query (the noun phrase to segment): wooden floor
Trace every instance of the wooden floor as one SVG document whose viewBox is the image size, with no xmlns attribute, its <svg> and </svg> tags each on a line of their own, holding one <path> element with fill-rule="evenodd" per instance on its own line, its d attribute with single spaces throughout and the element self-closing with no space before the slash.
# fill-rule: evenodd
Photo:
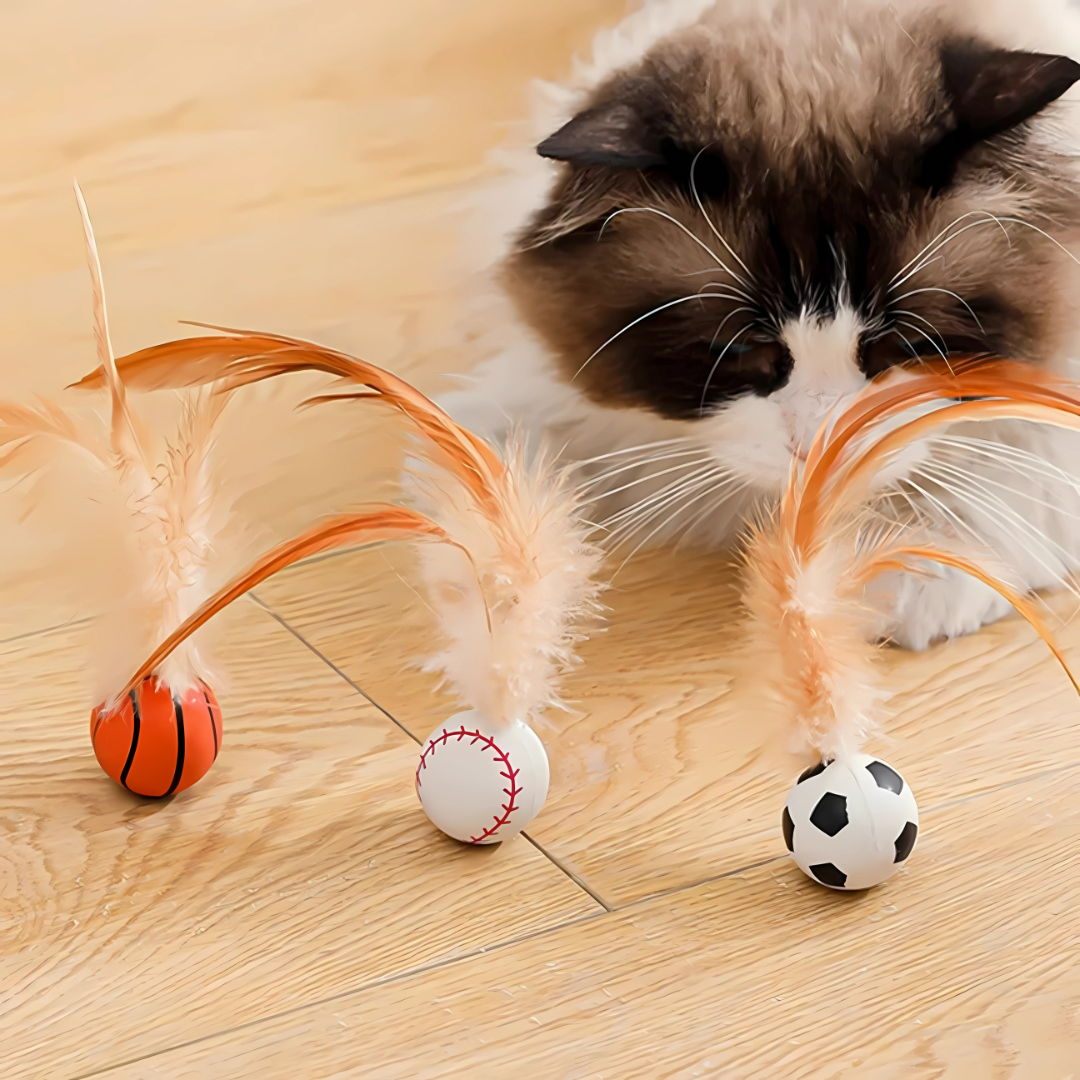
<svg viewBox="0 0 1080 1080">
<path fill-rule="evenodd" d="M 762 662 L 741 653 L 735 572 L 723 558 L 658 552 L 632 561 L 610 595 L 610 630 L 591 641 L 569 689 L 581 715 L 553 717 L 543 735 L 552 761 L 551 797 L 526 837 L 483 850 L 456 845 L 430 827 L 411 790 L 417 743 L 451 707 L 413 664 L 434 643 L 428 613 L 411 589 L 408 553 L 387 547 L 314 560 L 282 574 L 220 618 L 225 750 L 205 781 L 168 801 L 135 800 L 102 776 L 88 743 L 89 661 L 96 627 L 40 537 L 63 526 L 63 507 L 45 507 L 25 521 L 19 489 L 3 494 L 4 563 L 0 576 L 0 1078 L 192 1078 L 654 1078 L 667 1077 L 1063 1080 L 1080 1072 L 1080 709 L 1042 645 L 1016 620 L 918 656 L 890 653 L 884 666 L 896 713 L 876 750 L 901 767 L 921 800 L 922 836 L 908 867 L 880 889 L 851 896 L 812 886 L 783 855 L 778 812 L 800 761 L 790 756 L 762 689 Z M 9 104 L 0 176 L 0 394 L 55 393 L 92 364 L 87 285 L 69 180 L 78 173 L 98 228 L 119 349 L 172 337 L 179 317 L 298 333 L 361 353 L 432 386 L 471 360 L 449 344 L 456 296 L 450 273 L 462 200 L 498 180 L 484 154 L 525 109 L 527 77 L 560 74 L 597 27 L 619 15 L 622 0 L 360 0 L 196 0 L 184 5 L 90 5 L 43 0 L 4 12 L 0 51 Z M 344 407 L 294 416 L 295 383 L 247 404 L 269 434 L 228 448 L 247 493 L 236 509 L 258 543 L 375 493 L 393 461 L 380 420 Z M 1080 626 L 1062 633 L 1080 663 Z"/>
</svg>

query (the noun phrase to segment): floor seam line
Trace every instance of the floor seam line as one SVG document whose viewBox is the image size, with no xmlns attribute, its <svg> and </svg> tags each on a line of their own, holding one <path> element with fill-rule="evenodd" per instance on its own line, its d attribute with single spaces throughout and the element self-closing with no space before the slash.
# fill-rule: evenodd
<svg viewBox="0 0 1080 1080">
<path fill-rule="evenodd" d="M 111 1064 L 100 1069 L 71 1076 L 67 1080 L 89 1080 L 176 1051 L 184 1050 L 220 1037 L 228 1036 L 266 1023 L 302 1013 L 420 975 L 439 970 L 523 943 L 545 937 L 554 932 L 604 918 L 613 913 L 607 909 L 567 920 L 487 946 L 482 946 L 469 952 L 368 981 L 359 986 L 289 1009 L 283 1010 L 194 1039 L 179 1043 L 133 1058 Z"/>
<path fill-rule="evenodd" d="M 293 627 L 284 618 L 252 592 L 248 594 L 253 601 L 360 694 L 419 746 L 424 742 L 411 732 L 386 709 L 373 699 L 339 667 Z M 567 867 L 541 844 L 524 831 L 521 835 L 548 861 L 562 874 L 609 913 L 614 909 L 601 895 L 580 876 Z"/>
<path fill-rule="evenodd" d="M 373 989 L 438 970 L 527 942 L 544 938 L 561 930 L 608 917 L 648 902 L 672 896 L 718 881 L 730 878 L 751 869 L 789 859 L 790 855 L 782 854 L 734 869 L 723 874 L 639 898 L 626 904 L 572 919 L 565 920 L 539 930 L 487 946 L 483 946 L 462 955 L 448 958 L 366 982 L 359 986 L 288 1010 L 284 1010 L 195 1039 L 169 1046 L 138 1057 L 115 1063 L 97 1070 L 72 1076 L 67 1080 L 86 1080 L 176 1051 L 182 1050 L 272 1021 L 300 1013 L 367 992 Z M 1005 783 L 994 788 L 949 802 L 936 804 L 926 811 L 942 809 L 1001 790 L 1080 767 L 1076 762 L 1021 779 Z"/>
<path fill-rule="evenodd" d="M 249 592 L 248 596 L 273 619 L 340 677 L 354 690 L 395 725 L 411 740 L 419 746 L 423 741 L 418 738 L 390 712 L 375 700 L 327 656 L 308 640 L 285 619 L 253 592 Z"/>
</svg>

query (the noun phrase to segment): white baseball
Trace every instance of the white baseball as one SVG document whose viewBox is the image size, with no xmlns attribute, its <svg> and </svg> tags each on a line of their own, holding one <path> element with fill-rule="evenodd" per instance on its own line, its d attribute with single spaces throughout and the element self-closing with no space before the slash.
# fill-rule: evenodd
<svg viewBox="0 0 1080 1080">
<path fill-rule="evenodd" d="M 521 720 L 496 725 L 474 710 L 455 715 L 434 730 L 424 745 L 416 773 L 416 791 L 427 816 L 442 832 L 462 842 L 477 844 L 497 843 L 517 835 L 535 817 L 545 803 L 549 781 L 549 764 L 543 745 L 533 730 Z"/>
</svg>

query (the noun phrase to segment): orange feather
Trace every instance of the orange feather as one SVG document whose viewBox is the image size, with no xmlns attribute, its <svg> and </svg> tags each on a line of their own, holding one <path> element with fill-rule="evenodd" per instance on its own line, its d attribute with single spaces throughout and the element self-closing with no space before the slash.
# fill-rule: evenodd
<svg viewBox="0 0 1080 1080">
<path fill-rule="evenodd" d="M 915 540 L 908 529 L 893 526 L 869 540 L 864 529 L 869 481 L 896 452 L 946 424 L 1013 418 L 1080 430 L 1080 396 L 1070 383 L 1032 367 L 1002 360 L 971 357 L 948 369 L 939 363 L 897 383 L 879 380 L 820 428 L 813 441 L 801 476 L 794 469 L 771 523 L 753 530 L 746 551 L 747 570 L 746 603 L 768 648 L 780 657 L 779 684 L 808 743 L 827 757 L 856 750 L 875 728 L 874 714 L 880 698 L 872 671 L 877 649 L 866 640 L 862 593 L 868 581 L 888 570 L 913 570 L 921 559 L 966 572 L 997 591 L 1031 624 L 1059 661 L 1079 694 L 1080 687 L 1046 622 L 1030 600 L 989 569 L 980 553 L 965 554 Z M 913 407 L 956 398 L 979 399 L 956 402 L 887 430 L 883 426 Z"/>
<path fill-rule="evenodd" d="M 206 601 L 158 646 L 133 675 L 117 697 L 125 695 L 156 669 L 176 648 L 226 606 L 277 572 L 307 557 L 347 545 L 385 541 L 430 539 L 453 543 L 442 528 L 424 515 L 412 510 L 387 504 L 372 504 L 359 511 L 337 515 L 306 530 L 298 536 L 272 548 Z"/>
<path fill-rule="evenodd" d="M 124 384 L 134 389 L 176 388 L 216 382 L 227 391 L 291 372 L 320 371 L 369 388 L 372 397 L 380 398 L 403 412 L 444 456 L 443 464 L 449 466 L 469 489 L 476 502 L 491 509 L 492 490 L 505 469 L 495 452 L 482 440 L 452 420 L 442 409 L 406 382 L 379 367 L 346 354 L 296 338 L 212 327 L 225 335 L 182 339 L 145 349 L 118 360 L 116 365 Z M 89 389 L 105 385 L 106 369 L 101 367 L 75 384 L 74 388 Z"/>
</svg>

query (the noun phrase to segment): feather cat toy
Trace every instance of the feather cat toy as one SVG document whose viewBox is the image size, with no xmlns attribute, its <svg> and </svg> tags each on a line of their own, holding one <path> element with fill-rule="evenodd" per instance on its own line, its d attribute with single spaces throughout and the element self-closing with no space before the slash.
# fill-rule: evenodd
<svg viewBox="0 0 1080 1080">
<path fill-rule="evenodd" d="M 1015 362 L 968 361 L 950 370 L 932 368 L 890 384 L 875 383 L 820 429 L 810 448 L 802 475 L 792 474 L 773 521 L 755 530 L 746 552 L 747 578 L 745 599 L 761 649 L 779 658 L 778 687 L 804 743 L 822 755 L 822 763 L 804 773 L 792 790 L 783 817 L 784 838 L 798 865 L 814 879 L 833 888 L 860 889 L 883 881 L 908 857 L 917 837 L 917 809 L 909 788 L 893 767 L 860 752 L 877 727 L 876 712 L 882 698 L 875 682 L 874 661 L 879 648 L 870 642 L 862 599 L 866 585 L 886 571 L 924 572 L 927 563 L 959 569 L 998 591 L 1046 642 L 1079 693 L 1080 688 L 1037 606 L 1012 583 L 993 553 L 923 535 L 920 526 L 890 521 L 881 511 L 890 494 L 871 495 L 872 478 L 896 454 L 949 423 L 1010 419 L 1032 421 L 1080 431 L 1080 396 L 1071 384 Z M 927 404 L 941 406 L 912 419 L 902 415 Z"/>
<path fill-rule="evenodd" d="M 106 545 L 125 559 L 124 587 L 99 624 L 99 641 L 103 646 L 98 681 L 107 682 L 110 670 L 131 662 L 125 651 L 143 650 L 176 627 L 207 596 L 206 573 L 220 516 L 211 462 L 217 428 L 230 395 L 202 390 L 186 394 L 173 438 L 167 438 L 132 409 L 113 359 L 98 252 L 82 194 L 76 183 L 75 191 L 82 219 L 93 292 L 94 335 L 108 401 L 108 415 L 97 432 L 83 430 L 74 417 L 53 402 L 43 401 L 36 407 L 0 402 L 0 467 L 27 474 L 41 464 L 54 474 L 79 462 L 88 472 L 83 482 L 103 481 L 105 493 L 119 504 L 107 530 Z M 210 662 L 193 639 L 188 641 L 154 672 L 154 679 L 140 679 L 120 695 L 112 694 L 92 712 L 91 737 L 96 757 L 108 775 L 131 791 L 152 797 L 179 792 L 199 780 L 214 762 L 222 742 L 222 716 L 211 686 Z M 100 554 L 85 578 L 103 573 Z"/>
<path fill-rule="evenodd" d="M 405 416 L 420 433 L 419 462 L 412 472 L 425 512 L 385 505 L 337 517 L 274 549 L 199 608 L 157 648 L 130 680 L 127 690 L 158 669 L 188 637 L 218 611 L 274 572 L 316 551 L 349 544 L 391 539 L 426 539 L 421 564 L 429 599 L 450 644 L 426 666 L 439 673 L 467 709 L 438 727 L 425 742 L 416 774 L 416 789 L 429 818 L 448 835 L 470 843 L 493 843 L 516 835 L 541 808 L 548 792 L 548 762 L 541 743 L 530 726 L 547 707 L 563 705 L 556 690 L 557 677 L 573 663 L 582 618 L 597 611 L 599 552 L 586 538 L 590 528 L 579 519 L 579 496 L 566 471 L 557 469 L 543 453 L 528 460 L 523 443 L 512 440 L 503 458 L 407 383 L 371 364 L 310 343 L 281 336 L 224 331 L 222 336 L 187 339 L 144 350 L 117 362 L 126 384 L 143 390 L 215 383 L 220 394 L 288 372 L 323 371 L 364 389 L 312 399 L 313 404 L 340 399 L 381 400 Z M 105 385 L 108 374 L 104 366 L 77 385 L 85 388 Z"/>
</svg>

